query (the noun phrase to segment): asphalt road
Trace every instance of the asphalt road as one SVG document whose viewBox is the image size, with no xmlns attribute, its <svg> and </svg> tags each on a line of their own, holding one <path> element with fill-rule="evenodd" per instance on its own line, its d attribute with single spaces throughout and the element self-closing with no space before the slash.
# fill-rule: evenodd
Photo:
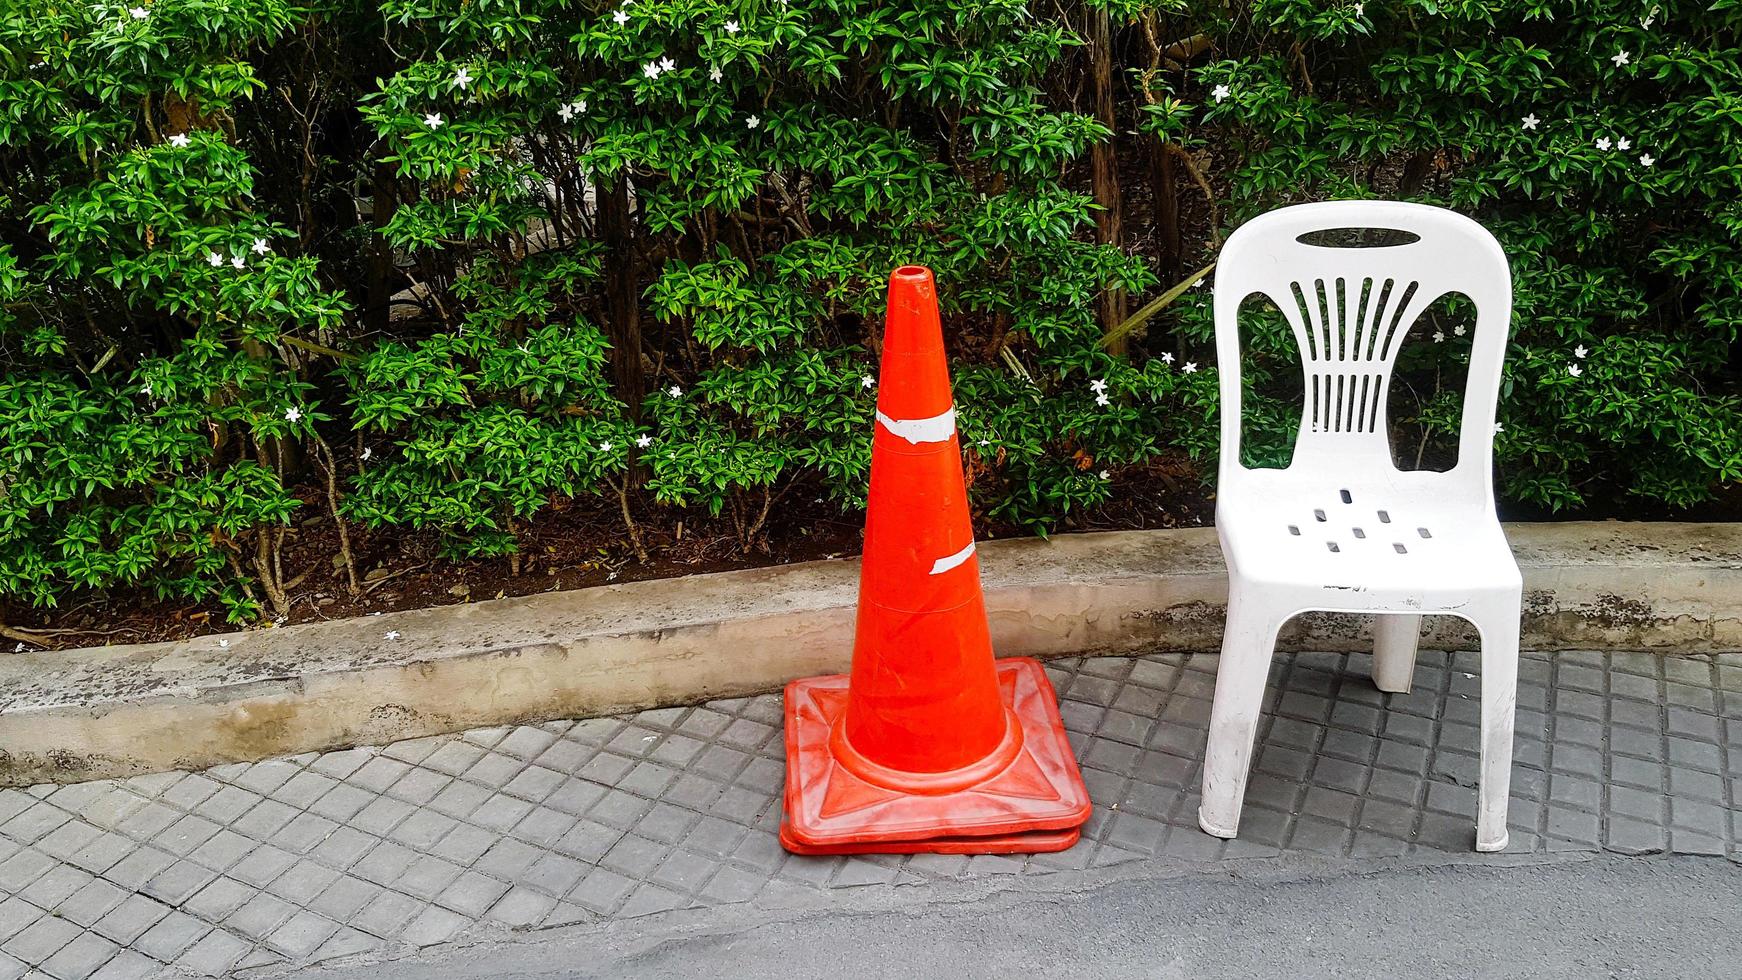
<svg viewBox="0 0 1742 980">
<path fill-rule="evenodd" d="M 777 910 L 734 907 L 645 918 L 379 964 L 302 971 L 299 978 L 365 976 L 375 980 L 552 980 L 589 977 L 803 978 L 946 977 L 1290 978 L 1405 977 L 1742 977 L 1742 867 L 1719 858 L 1605 857 L 1564 863 L 1510 866 L 1366 867 L 1267 869 L 1262 879 L 1236 877 L 1224 872 L 1152 877 L 1013 880 L 993 891 L 948 893 L 931 886 L 881 890 L 891 897 L 869 904 L 824 895 Z"/>
</svg>

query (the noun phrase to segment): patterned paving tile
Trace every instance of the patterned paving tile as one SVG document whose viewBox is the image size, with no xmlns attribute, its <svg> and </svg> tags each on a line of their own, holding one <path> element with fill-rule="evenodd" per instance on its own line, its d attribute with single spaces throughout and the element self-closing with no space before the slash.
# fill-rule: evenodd
<svg viewBox="0 0 1742 980">
<path fill-rule="evenodd" d="M 1367 655 L 1282 655 L 1273 667 L 1239 841 L 1222 842 L 1196 829 L 1197 788 L 1216 657 L 1069 658 L 1048 663 L 1067 729 L 1097 807 L 1078 848 L 1033 858 L 937 856 L 789 857 L 776 841 L 784 763 L 778 694 L 614 717 L 499 728 L 187 773 L 0 791 L 0 971 L 55 977 L 144 976 L 163 968 L 196 975 L 410 948 L 481 935 L 751 900 L 773 890 L 875 887 L 928 879 L 1057 872 L 1148 859 L 1200 862 L 1309 854 L 1362 858 L 1472 848 L 1479 700 L 1476 655 L 1422 652 L 1412 694 L 1383 695 L 1370 684 Z M 1591 850 L 1725 854 L 1741 860 L 1742 658 L 1573 653 L 1522 659 L 1511 818 L 1513 852 Z"/>
</svg>

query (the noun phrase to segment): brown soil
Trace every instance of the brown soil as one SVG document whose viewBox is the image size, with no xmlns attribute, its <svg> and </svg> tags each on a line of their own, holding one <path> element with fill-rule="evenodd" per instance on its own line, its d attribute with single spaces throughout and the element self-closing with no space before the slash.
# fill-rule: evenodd
<svg viewBox="0 0 1742 980">
<path fill-rule="evenodd" d="M 286 574 L 305 576 L 291 592 L 293 609 L 283 625 L 617 583 L 852 556 L 861 549 L 863 515 L 828 504 L 817 484 L 792 485 L 778 503 L 766 530 L 746 550 L 728 518 L 647 505 L 636 516 L 650 560 L 637 561 L 614 500 L 577 501 L 547 509 L 524 535 L 520 558 L 453 560 L 440 557 L 433 534 L 350 528 L 359 575 L 365 579 L 357 596 L 349 594 L 343 570 L 334 565 L 339 543 L 329 516 L 297 525 L 286 544 Z M 236 630 L 216 602 L 164 601 L 143 593 L 117 592 L 59 609 L 39 610 L 0 604 L 0 622 L 10 627 L 10 648 L 28 650 L 158 641 Z M 1207 526 L 1213 520 L 1213 496 L 1190 463 L 1177 459 L 1119 475 L 1114 500 L 1057 528 L 1062 532 Z M 1641 520 L 1742 521 L 1742 486 L 1730 487 L 1713 502 L 1685 512 L 1620 499 L 1572 514 L 1557 514 L 1518 505 L 1501 505 L 1502 520 Z M 981 540 L 1026 536 L 1029 530 L 976 515 L 976 536 Z M 313 487 L 303 489 L 305 499 L 318 499 Z"/>
<path fill-rule="evenodd" d="M 291 593 L 293 609 L 283 625 L 609 584 L 857 555 L 861 547 L 863 515 L 828 504 L 817 486 L 800 483 L 784 493 L 765 532 L 745 550 L 730 519 L 648 505 L 636 516 L 650 559 L 643 564 L 634 556 L 615 501 L 587 500 L 547 509 L 523 536 L 520 558 L 452 560 L 440 557 L 434 535 L 406 531 L 350 529 L 362 587 L 358 596 L 349 594 L 343 569 L 335 566 L 339 543 L 330 516 L 298 524 L 285 544 L 286 576 L 304 576 Z M 0 622 L 10 627 L 12 649 L 28 636 L 22 650 L 160 641 L 234 630 L 217 602 L 161 601 L 147 594 L 119 591 L 56 610 L 0 605 Z M 1120 476 L 1116 500 L 1058 530 L 1085 531 L 1202 525 L 1209 521 L 1213 506 L 1189 468 L 1178 463 Z M 976 533 L 980 540 L 1027 535 L 1027 530 L 977 516 Z M 319 499 L 319 488 L 302 488 L 304 499 Z"/>
</svg>

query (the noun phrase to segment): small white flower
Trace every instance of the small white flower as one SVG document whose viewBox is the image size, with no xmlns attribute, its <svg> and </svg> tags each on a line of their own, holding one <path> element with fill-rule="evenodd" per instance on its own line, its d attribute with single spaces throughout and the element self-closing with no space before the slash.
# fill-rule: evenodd
<svg viewBox="0 0 1742 980">
<path fill-rule="evenodd" d="M 735 20 L 729 20 L 724 23 L 724 28 L 727 34 L 734 35 L 739 32 L 740 28 L 739 23 Z"/>
<path fill-rule="evenodd" d="M 255 238 L 251 247 L 251 251 L 258 255 L 264 255 L 272 251 L 266 239 L 262 238 Z"/>
<path fill-rule="evenodd" d="M 1532 112 L 1521 119 L 1521 127 L 1525 130 L 1537 130 L 1541 120 Z"/>
<path fill-rule="evenodd" d="M 1589 352 L 1581 343 L 1580 345 L 1576 346 L 1573 353 L 1576 358 L 1582 359 L 1586 358 Z"/>
<path fill-rule="evenodd" d="M 468 68 L 462 65 L 457 71 L 451 83 L 453 87 L 463 90 L 467 88 L 474 80 Z"/>
<path fill-rule="evenodd" d="M 1660 7 L 1654 6 L 1640 22 L 1642 29 L 1651 30 L 1660 11 Z"/>
<path fill-rule="evenodd" d="M 657 61 L 651 61 L 642 67 L 642 71 L 645 77 L 656 80 L 661 72 L 661 67 Z"/>
<path fill-rule="evenodd" d="M 1642 166 L 1648 168 L 1652 167 L 1656 160 L 1648 153 L 1640 155 L 1638 162 Z"/>
<path fill-rule="evenodd" d="M 390 641 L 395 641 L 401 638 L 401 633 L 396 630 L 391 630 L 384 633 L 384 639 Z"/>
<path fill-rule="evenodd" d="M 613 444 L 607 440 L 600 442 L 598 447 L 601 452 L 608 452 L 613 448 Z"/>
<path fill-rule="evenodd" d="M 1359 18 L 1365 16 L 1365 5 L 1361 2 L 1357 2 L 1354 6 L 1354 13 Z"/>
<path fill-rule="evenodd" d="M 1436 330 L 1432 336 L 1433 341 L 1436 343 L 1444 343 L 1446 336 L 1443 331 Z"/>
<path fill-rule="evenodd" d="M 207 257 L 208 264 L 214 267 L 218 267 L 222 265 L 224 260 L 220 254 L 214 251 L 209 251 Z"/>
<path fill-rule="evenodd" d="M 660 59 L 659 66 L 662 72 L 668 72 L 673 71 L 677 67 L 675 61 L 669 57 Z"/>
<path fill-rule="evenodd" d="M 369 447 L 365 447 L 361 452 L 360 457 L 362 460 L 367 461 L 372 457 L 372 449 Z"/>
<path fill-rule="evenodd" d="M 752 115 L 745 120 L 747 128 L 753 130 L 758 128 L 761 122 L 758 116 Z"/>
<path fill-rule="evenodd" d="M 1175 360 L 1175 355 L 1170 352 L 1164 352 L 1160 355 L 1160 359 L 1165 363 L 1171 365 Z"/>
<path fill-rule="evenodd" d="M 709 78 L 712 83 L 719 84 L 723 79 L 723 71 L 717 66 L 710 68 Z"/>
<path fill-rule="evenodd" d="M 1089 387 L 1093 391 L 1099 393 L 1104 392 L 1108 386 L 1104 379 L 1096 379 L 1090 382 Z"/>
<path fill-rule="evenodd" d="M 1631 60 L 1630 54 L 1627 50 L 1623 49 L 1614 54 L 1610 59 L 1617 68 L 1630 64 Z"/>
<path fill-rule="evenodd" d="M 638 448 L 647 449 L 654 441 L 650 435 L 642 434 L 635 441 Z"/>
<path fill-rule="evenodd" d="M 293 424 L 300 421 L 303 415 L 300 409 L 296 407 L 291 407 L 285 412 L 284 416 L 285 420 Z"/>
<path fill-rule="evenodd" d="M 1104 481 L 1109 481 L 1111 477 L 1110 471 L 1104 469 L 1098 473 L 1098 478 Z"/>
<path fill-rule="evenodd" d="M 140 7 L 133 7 L 129 9 L 130 15 L 135 19 L 144 19 L 149 16 L 149 12 L 146 8 Z"/>
<path fill-rule="evenodd" d="M 219 644 L 220 648 L 227 648 L 230 644 L 230 639 L 219 639 Z"/>
<path fill-rule="evenodd" d="M 1567 371 L 1569 375 L 1576 378 L 1581 376 L 1583 372 L 1582 368 L 1577 363 L 1568 365 Z"/>
<path fill-rule="evenodd" d="M 1187 362 L 1182 368 L 1182 372 L 1187 374 L 1194 373 L 1199 369 L 1195 362 Z"/>
<path fill-rule="evenodd" d="M 151 382 L 147 381 L 142 386 L 141 391 L 143 395 L 150 396 L 153 394 L 153 388 Z"/>
<path fill-rule="evenodd" d="M 864 375 L 860 378 L 860 382 L 863 389 L 872 389 L 875 385 L 875 379 L 869 375 Z"/>
<path fill-rule="evenodd" d="M 1504 431 L 1503 423 L 1496 422 L 1493 427 L 1493 433 L 1498 434 Z"/>
<path fill-rule="evenodd" d="M 985 439 L 980 439 L 978 442 L 978 446 L 982 447 L 986 447 L 990 445 L 989 440 Z"/>
<path fill-rule="evenodd" d="M 1594 144 L 1597 149 L 1601 151 L 1609 151 L 1612 146 L 1612 142 L 1610 138 L 1605 136 L 1597 139 Z"/>
<path fill-rule="evenodd" d="M 629 17 L 625 9 L 618 9 L 613 13 L 612 18 L 615 23 L 620 26 L 627 24 Z"/>
<path fill-rule="evenodd" d="M 1455 336 L 1461 337 L 1466 335 L 1467 331 L 1467 327 L 1461 323 L 1454 326 L 1453 332 Z"/>
<path fill-rule="evenodd" d="M 681 387 L 674 385 L 667 389 L 667 395 L 673 398 L 680 398 L 683 393 Z"/>
<path fill-rule="evenodd" d="M 445 121 L 440 113 L 428 113 L 423 118 L 424 125 L 432 130 L 438 129 L 443 125 Z"/>
<path fill-rule="evenodd" d="M 1104 407 L 1110 405 L 1110 397 L 1103 392 L 1097 395 L 1095 401 L 1098 406 Z"/>
<path fill-rule="evenodd" d="M 562 122 L 569 123 L 575 116 L 584 111 L 585 107 L 584 99 L 563 104 L 558 107 L 557 113 Z"/>
<path fill-rule="evenodd" d="M 1215 102 L 1221 103 L 1231 96 L 1231 89 L 1225 84 L 1219 84 L 1213 88 L 1211 95 Z"/>
<path fill-rule="evenodd" d="M 1616 149 L 1622 151 L 1627 151 L 1632 148 L 1632 144 L 1629 138 L 1623 137 L 1616 141 Z"/>
<path fill-rule="evenodd" d="M 236 253 L 231 256 L 230 262 L 233 267 L 237 269 L 242 269 L 245 264 L 245 256 L 241 253 Z"/>
<path fill-rule="evenodd" d="M 173 146 L 179 148 L 187 148 L 190 144 L 190 138 L 184 133 L 178 133 L 170 136 L 168 141 Z"/>
</svg>

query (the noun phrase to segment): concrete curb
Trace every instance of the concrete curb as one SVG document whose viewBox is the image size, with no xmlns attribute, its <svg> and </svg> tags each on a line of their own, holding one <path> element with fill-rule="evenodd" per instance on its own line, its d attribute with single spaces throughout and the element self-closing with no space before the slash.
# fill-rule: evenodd
<svg viewBox="0 0 1742 980">
<path fill-rule="evenodd" d="M 503 724 L 612 713 L 770 691 L 796 677 L 846 670 L 850 654 L 859 563 L 841 560 L 642 582 L 184 641 L 0 656 L 0 786 L 63 782 L 214 765 Z M 1507 531 L 1526 577 L 1525 647 L 1533 649 L 1645 649 L 1687 654 L 1742 650 L 1742 524 L 1512 524 Z M 1215 650 L 1219 645 L 1227 582 L 1214 530 L 1208 528 L 1075 535 L 981 543 L 979 551 L 995 645 L 1001 655 L 1049 656 L 1144 651 Z M 1365 644 L 1365 625 L 1351 617 L 1307 616 L 1293 622 L 1281 641 L 1284 648 L 1346 650 Z M 1460 619 L 1432 622 L 1424 646 L 1469 649 L 1474 637 Z"/>
</svg>

